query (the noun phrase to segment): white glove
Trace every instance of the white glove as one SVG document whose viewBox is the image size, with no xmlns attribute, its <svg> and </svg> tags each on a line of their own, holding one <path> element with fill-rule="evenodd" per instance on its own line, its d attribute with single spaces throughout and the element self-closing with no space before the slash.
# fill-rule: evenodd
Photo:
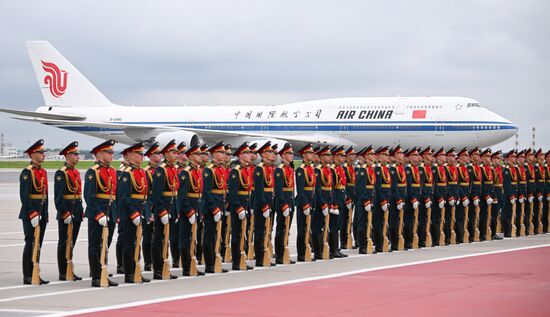
<svg viewBox="0 0 550 317">
<path fill-rule="evenodd" d="M 267 209 L 267 210 L 262 213 L 262 214 L 264 218 L 268 218 L 270 214 L 270 209 Z"/>
<path fill-rule="evenodd" d="M 221 220 L 222 212 L 219 212 L 215 214 L 214 217 L 214 222 L 216 222 L 216 223 L 220 221 Z"/>
<path fill-rule="evenodd" d="M 372 204 L 368 204 L 365 208 L 365 209 L 367 212 L 371 212 L 372 208 Z"/>
<path fill-rule="evenodd" d="M 102 216 L 98 221 L 99 224 L 104 227 L 107 226 L 107 218 L 106 216 Z"/>
<path fill-rule="evenodd" d="M 542 197 L 543 199 L 542 195 L 541 195 L 537 197 L 538 201 L 541 202 L 542 202 Z"/>
<path fill-rule="evenodd" d="M 249 214 L 252 215 L 254 214 L 254 209 L 251 208 L 249 211 Z"/>
<path fill-rule="evenodd" d="M 383 204 L 381 207 L 381 208 L 384 212 L 388 211 L 388 204 L 386 203 L 387 204 Z"/>
<path fill-rule="evenodd" d="M 524 203 L 524 198 L 519 198 L 519 203 L 521 203 L 519 204 Z"/>
<path fill-rule="evenodd" d="M 195 223 L 196 221 L 196 216 L 194 212 L 191 216 L 191 217 L 188 218 L 188 220 L 191 225 Z"/>
<path fill-rule="evenodd" d="M 347 205 L 346 203 L 346 206 L 348 209 L 349 210 L 353 209 L 352 208 L 352 203 L 348 203 Z"/>
<path fill-rule="evenodd" d="M 516 198 L 512 198 L 511 200 L 510 198 L 510 203 L 513 204 L 517 203 L 516 202 Z"/>
<path fill-rule="evenodd" d="M 229 216 L 230 215 L 230 211 L 225 211 L 224 214 L 225 216 Z"/>
<path fill-rule="evenodd" d="M 467 207 L 468 206 L 470 201 L 468 200 L 470 199 L 467 199 L 462 202 L 462 203 L 464 207 Z"/>
<path fill-rule="evenodd" d="M 456 206 L 460 205 L 461 201 L 460 203 L 460 200 L 457 199 L 456 202 Z"/>
<path fill-rule="evenodd" d="M 244 211 L 243 211 L 239 213 L 238 216 L 239 220 L 244 220 L 246 216 L 246 212 Z"/>
<path fill-rule="evenodd" d="M 138 226 L 141 222 L 141 216 L 134 218 L 132 221 L 135 226 Z"/>
<path fill-rule="evenodd" d="M 64 222 L 64 224 L 68 224 L 72 223 L 72 219 L 73 217 L 74 216 L 70 215 L 63 220 Z"/>
<path fill-rule="evenodd" d="M 40 219 L 40 216 L 38 215 L 33 218 L 31 219 L 30 220 L 32 227 L 36 227 L 39 223 Z"/>
<path fill-rule="evenodd" d="M 323 216 L 327 216 L 329 214 L 329 210 L 327 206 L 326 208 L 325 208 L 322 210 Z"/>
<path fill-rule="evenodd" d="M 290 208 L 286 208 L 283 212 L 283 215 L 285 218 L 289 216 L 290 212 Z"/>
<path fill-rule="evenodd" d="M 429 201 L 425 203 L 425 208 L 431 208 L 432 204 L 432 201 Z"/>
<path fill-rule="evenodd" d="M 473 202 L 473 205 L 477 207 L 479 204 L 479 199 L 475 199 Z"/>
<path fill-rule="evenodd" d="M 398 204 L 397 207 L 398 210 L 402 210 L 404 205 L 402 202 Z"/>
<path fill-rule="evenodd" d="M 487 205 L 489 205 L 493 204 L 493 200 L 494 201 L 492 198 L 488 198 L 486 201 Z"/>
<path fill-rule="evenodd" d="M 336 209 L 330 209 L 330 213 L 334 215 L 339 215 L 339 209 L 335 208 Z"/>
<path fill-rule="evenodd" d="M 531 196 L 532 197 L 528 197 L 528 201 L 529 203 L 533 203 L 534 202 L 534 198 Z"/>
<path fill-rule="evenodd" d="M 439 201 L 439 208 L 442 209 L 443 209 L 445 205 L 445 201 L 443 199 L 440 203 Z"/>
<path fill-rule="evenodd" d="M 549 203 L 550 201 L 550 196 L 547 196 L 546 199 Z"/>
<path fill-rule="evenodd" d="M 448 204 L 449 202 L 449 206 L 450 204 L 451 206 L 455 205 L 455 199 L 450 199 L 452 200 L 449 200 Z"/>
<path fill-rule="evenodd" d="M 165 215 L 160 218 L 162 224 L 164 225 L 168 224 L 169 220 L 169 215 L 167 214 Z"/>
<path fill-rule="evenodd" d="M 305 209 L 304 208 L 303 212 L 305 216 L 309 216 L 311 211 L 311 208 L 309 207 Z"/>
<path fill-rule="evenodd" d="M 419 205 L 419 202 L 417 201 L 415 201 L 412 206 L 413 206 L 413 209 L 417 209 Z"/>
</svg>

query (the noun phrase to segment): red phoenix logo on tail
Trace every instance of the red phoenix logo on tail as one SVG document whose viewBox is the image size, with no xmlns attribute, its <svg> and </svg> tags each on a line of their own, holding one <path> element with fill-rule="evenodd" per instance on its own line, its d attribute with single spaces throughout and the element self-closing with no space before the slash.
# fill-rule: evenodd
<svg viewBox="0 0 550 317">
<path fill-rule="evenodd" d="M 55 63 L 48 62 L 41 60 L 42 67 L 48 74 L 44 78 L 44 83 L 49 86 L 50 92 L 54 97 L 59 98 L 64 94 L 67 87 L 67 78 L 68 74 L 65 70 L 61 70 Z"/>
</svg>

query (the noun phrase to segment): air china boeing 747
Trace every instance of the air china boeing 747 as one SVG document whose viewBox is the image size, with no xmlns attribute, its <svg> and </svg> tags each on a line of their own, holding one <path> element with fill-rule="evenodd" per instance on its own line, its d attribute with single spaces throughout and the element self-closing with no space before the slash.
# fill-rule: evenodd
<svg viewBox="0 0 550 317">
<path fill-rule="evenodd" d="M 358 148 L 369 145 L 378 146 L 399 144 L 403 147 L 423 146 L 442 147 L 488 147 L 506 140 L 516 133 L 517 127 L 506 119 L 482 106 L 476 100 L 463 97 L 381 97 L 335 98 L 266 106 L 203 106 L 157 107 L 120 106 L 112 103 L 47 41 L 33 41 L 25 43 L 46 105 L 31 111 L 1 108 L 0 111 L 12 114 L 15 119 L 35 122 L 105 139 L 112 139 L 128 145 L 139 141 L 164 143 L 171 139 L 192 144 L 199 142 L 214 143 L 223 139 L 226 143 L 239 144 L 245 141 L 263 142 L 269 140 L 275 143 L 291 142 L 298 147 L 306 143 L 354 146 Z"/>
</svg>

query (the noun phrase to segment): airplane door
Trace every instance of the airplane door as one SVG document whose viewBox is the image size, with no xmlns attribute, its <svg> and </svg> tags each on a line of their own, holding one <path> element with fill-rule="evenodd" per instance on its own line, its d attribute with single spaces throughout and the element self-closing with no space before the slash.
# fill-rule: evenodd
<svg viewBox="0 0 550 317">
<path fill-rule="evenodd" d="M 343 137 L 348 136 L 349 132 L 349 122 L 341 122 L 340 129 L 340 137 Z"/>
<path fill-rule="evenodd" d="M 444 121 L 439 120 L 435 122 L 435 135 L 438 136 L 444 136 L 445 133 L 444 128 Z"/>
</svg>

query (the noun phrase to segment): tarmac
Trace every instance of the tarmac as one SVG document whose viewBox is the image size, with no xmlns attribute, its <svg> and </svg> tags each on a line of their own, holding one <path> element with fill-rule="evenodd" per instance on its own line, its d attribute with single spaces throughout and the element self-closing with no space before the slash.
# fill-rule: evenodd
<svg viewBox="0 0 550 317">
<path fill-rule="evenodd" d="M 74 251 L 75 273 L 83 277 L 83 281 L 74 282 L 58 281 L 58 274 L 56 254 L 58 233 L 55 208 L 53 204 L 53 186 L 50 186 L 50 199 L 49 206 L 50 218 L 41 252 L 40 268 L 42 277 L 52 283 L 48 285 L 38 286 L 23 285 L 22 278 L 21 256 L 24 243 L 21 220 L 18 219 L 20 207 L 18 179 L 19 171 L 0 171 L 0 244 L 0 316 L 35 316 L 52 314 L 57 315 L 78 313 L 129 306 L 140 304 L 161 302 L 173 298 L 184 299 L 273 287 L 307 281 L 318 280 L 398 267 L 405 267 L 462 258 L 480 256 L 490 254 L 550 246 L 550 234 L 545 234 L 518 238 L 413 250 L 371 255 L 359 255 L 356 250 L 343 250 L 351 256 L 347 258 L 290 265 L 279 265 L 269 268 L 256 268 L 251 271 L 220 274 L 212 274 L 200 277 L 181 277 L 181 269 L 173 269 L 172 273 L 179 276 L 178 280 L 164 281 L 155 281 L 140 285 L 123 283 L 123 276 L 115 274 L 113 278 L 121 286 L 104 289 L 91 287 L 87 257 L 87 225 L 83 224 Z M 296 228 L 293 224 L 289 241 L 291 253 L 295 252 Z M 114 242 L 109 257 L 109 271 L 115 273 L 115 261 Z M 49 172 L 49 183 L 53 185 L 53 172 Z M 151 272 L 145 272 L 144 276 L 151 278 Z M 224 267 L 230 270 L 230 264 L 225 263 Z M 295 253 L 291 257 L 295 260 Z M 548 253 L 549 248 L 544 248 Z"/>
</svg>

